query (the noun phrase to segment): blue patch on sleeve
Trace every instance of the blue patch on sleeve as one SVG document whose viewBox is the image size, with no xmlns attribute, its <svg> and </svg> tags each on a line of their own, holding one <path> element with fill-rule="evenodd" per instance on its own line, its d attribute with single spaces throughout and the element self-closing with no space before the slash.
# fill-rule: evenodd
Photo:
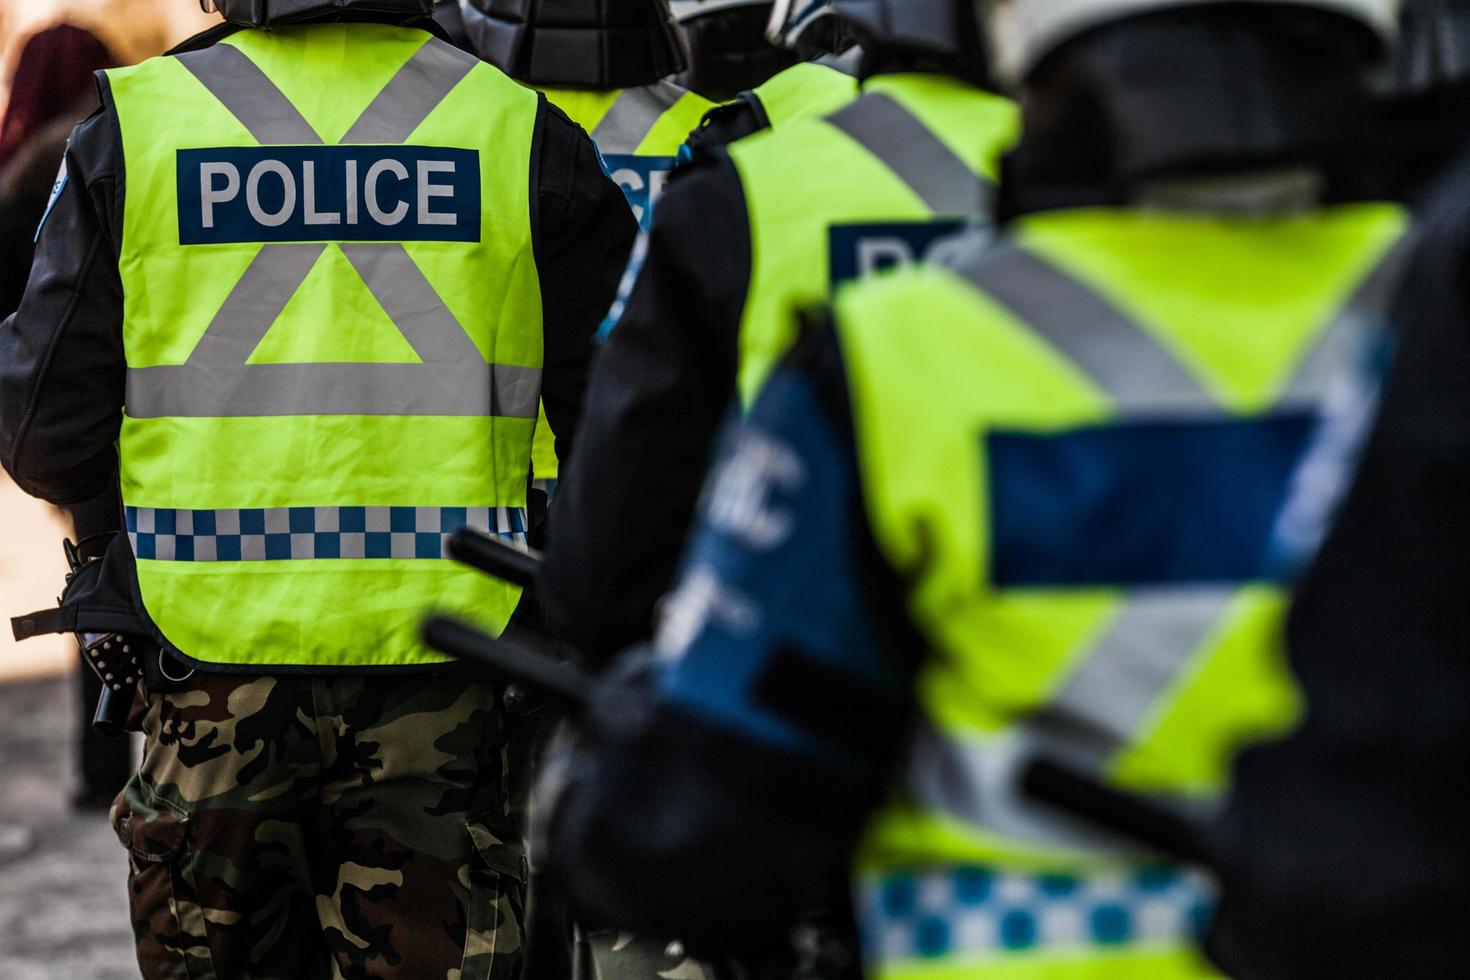
<svg viewBox="0 0 1470 980">
<path fill-rule="evenodd" d="M 679 587 L 670 598 L 658 642 L 659 654 L 669 660 L 661 681 L 669 699 L 709 721 L 747 737 L 844 765 L 844 752 L 768 709 L 757 692 L 772 659 L 793 653 L 867 691 L 892 693 L 905 683 L 883 653 L 857 571 L 855 532 L 857 503 L 856 476 L 849 451 L 838 441 L 805 378 L 785 368 L 776 370 L 748 417 L 728 431 L 721 458 L 714 467 Z"/>
</svg>

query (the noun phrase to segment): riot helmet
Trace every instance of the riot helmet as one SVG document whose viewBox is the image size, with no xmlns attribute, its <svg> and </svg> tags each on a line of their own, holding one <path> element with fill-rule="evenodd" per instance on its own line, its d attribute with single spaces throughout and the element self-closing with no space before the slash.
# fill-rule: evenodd
<svg viewBox="0 0 1470 980">
<path fill-rule="evenodd" d="M 275 27 L 331 18 L 345 13 L 381 15 L 409 20 L 428 16 L 433 12 L 434 0 L 199 0 L 201 9 L 207 12 L 218 12 L 227 23 L 268 30 Z"/>
<path fill-rule="evenodd" d="M 800 59 L 792 50 L 771 44 L 766 35 L 766 26 L 770 16 L 771 0 L 670 0 L 671 11 L 687 39 L 690 65 L 677 79 L 678 83 L 713 101 L 729 102 L 740 92 L 752 89 Z"/>
<path fill-rule="evenodd" d="M 1049 54 L 1068 41 L 1091 30 L 1136 16 L 1186 7 L 1240 7 L 1246 4 L 1263 9 L 1301 9 L 1336 14 L 1359 26 L 1387 52 L 1395 36 L 1400 0 L 981 0 L 987 12 L 986 32 L 997 71 L 1012 80 L 1020 80 Z"/>
<path fill-rule="evenodd" d="M 804 59 L 839 53 L 852 46 L 853 41 L 839 17 L 833 0 L 774 0 L 766 30 L 767 39 L 773 44 L 796 52 Z"/>
<path fill-rule="evenodd" d="M 665 0 L 459 0 L 467 33 L 474 52 L 519 81 L 534 85 L 606 90 L 647 85 L 681 71 L 688 65 L 684 43 Z"/>
<path fill-rule="evenodd" d="M 833 11 L 866 54 L 869 67 L 886 70 L 895 65 L 947 72 L 983 85 L 989 83 L 990 77 L 974 0 L 831 0 Z"/>
</svg>

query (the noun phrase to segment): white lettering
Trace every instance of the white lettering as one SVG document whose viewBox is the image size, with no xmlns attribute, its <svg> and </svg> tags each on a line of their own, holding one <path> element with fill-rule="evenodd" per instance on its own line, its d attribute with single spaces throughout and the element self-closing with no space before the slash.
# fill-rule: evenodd
<svg viewBox="0 0 1470 980">
<path fill-rule="evenodd" d="M 345 212 L 347 225 L 358 225 L 358 200 L 357 163 L 356 159 L 347 159 L 346 164 L 346 201 Z"/>
<path fill-rule="evenodd" d="M 612 178 L 624 191 L 626 196 L 630 196 L 629 192 L 635 193 L 644 189 L 645 185 L 642 176 L 633 168 L 621 168 L 612 172 Z M 644 207 L 639 205 L 632 205 L 631 209 L 635 218 L 641 225 L 644 217 Z"/>
<path fill-rule="evenodd" d="M 200 202 L 203 228 L 214 228 L 213 208 L 215 204 L 232 200 L 238 194 L 240 187 L 239 169 L 233 164 L 226 162 L 201 163 L 200 172 Z M 213 179 L 218 176 L 226 178 L 223 187 L 216 187 Z"/>
<path fill-rule="evenodd" d="M 276 227 L 288 221 L 294 212 L 296 203 L 296 184 L 295 177 L 284 163 L 278 160 L 266 159 L 260 161 L 251 169 L 246 182 L 246 204 L 251 217 L 257 222 L 268 227 Z M 284 197 L 280 210 L 272 213 L 264 210 L 259 202 L 259 183 L 266 173 L 275 173 L 283 183 Z"/>
<path fill-rule="evenodd" d="M 893 265 L 914 261 L 914 256 L 909 246 L 903 239 L 895 237 L 861 238 L 858 243 L 857 256 L 858 276 L 866 277 Z"/>
<path fill-rule="evenodd" d="M 313 161 L 308 160 L 303 163 L 303 217 L 306 225 L 335 225 L 341 223 L 341 214 L 336 212 L 320 212 L 316 211 L 315 192 L 315 165 Z"/>
<path fill-rule="evenodd" d="M 430 176 L 437 173 L 454 174 L 456 164 L 452 161 L 442 161 L 420 160 L 417 165 L 417 200 L 418 222 L 423 225 L 454 225 L 457 221 L 457 215 L 453 213 L 435 212 L 430 211 L 431 197 L 452 197 L 454 192 L 452 186 L 430 183 Z"/>
<path fill-rule="evenodd" d="M 364 203 L 369 214 L 375 222 L 385 225 L 395 225 L 404 219 L 409 209 L 408 204 L 400 200 L 391 211 L 386 212 L 382 209 L 378 196 L 379 178 L 386 172 L 390 172 L 401 181 L 409 179 L 409 173 L 402 163 L 391 159 L 383 159 L 375 162 L 368 168 L 364 182 Z"/>
</svg>

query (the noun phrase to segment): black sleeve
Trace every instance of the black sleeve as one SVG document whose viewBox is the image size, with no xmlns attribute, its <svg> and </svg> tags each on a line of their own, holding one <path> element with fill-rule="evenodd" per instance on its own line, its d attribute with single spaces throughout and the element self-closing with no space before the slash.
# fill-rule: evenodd
<svg viewBox="0 0 1470 980">
<path fill-rule="evenodd" d="M 702 119 L 700 124 L 689 136 L 685 144 L 689 153 L 695 157 L 726 145 L 767 127 L 769 123 L 759 99 L 753 92 L 744 92 L 731 102 L 711 108 Z"/>
<path fill-rule="evenodd" d="M 637 224 L 620 189 L 603 171 L 595 146 L 582 130 L 542 96 L 538 122 L 532 192 L 534 247 L 542 297 L 544 352 L 542 397 L 560 460 L 570 458 L 585 390 L 594 336 L 614 298 L 637 233 Z"/>
<path fill-rule="evenodd" d="M 721 155 L 679 172 L 661 198 L 647 240 L 647 254 L 623 314 L 603 346 L 591 377 L 579 450 L 565 465 L 548 527 L 550 541 L 542 580 L 544 601 L 552 630 L 594 659 L 601 659 L 648 635 L 656 602 L 670 585 L 694 508 L 716 431 L 734 393 L 738 334 L 750 272 L 750 237 L 743 194 L 733 165 Z"/>
<path fill-rule="evenodd" d="M 0 326 L 0 461 L 24 491 L 60 505 L 74 504 L 105 492 L 116 476 L 115 442 L 120 428 L 126 376 L 122 332 L 122 290 L 118 267 L 124 178 L 120 133 L 108 98 L 104 108 L 76 128 L 66 155 L 66 179 L 41 228 L 32 270 L 19 310 Z"/>
<path fill-rule="evenodd" d="M 1470 725 L 1466 722 L 1470 695 L 1470 601 L 1470 317 L 1470 173 L 1469 166 L 1430 212 L 1455 216 L 1420 242 L 1392 320 L 1400 332 L 1393 372 L 1356 481 L 1290 612 L 1287 635 L 1291 664 L 1307 701 L 1303 723 L 1288 739 L 1242 755 L 1227 816 L 1224 939 L 1238 949 L 1242 976 L 1304 980 L 1345 976 L 1470 977 L 1470 934 L 1463 923 L 1470 904 L 1470 849 L 1466 848 L 1465 798 L 1470 798 Z"/>
</svg>

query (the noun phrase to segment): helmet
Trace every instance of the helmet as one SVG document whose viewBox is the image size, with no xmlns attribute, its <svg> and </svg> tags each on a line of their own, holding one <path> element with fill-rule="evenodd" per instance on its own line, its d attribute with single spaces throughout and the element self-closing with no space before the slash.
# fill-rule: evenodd
<svg viewBox="0 0 1470 980">
<path fill-rule="evenodd" d="M 200 0 L 200 7 L 206 12 L 217 12 L 229 23 L 262 29 L 327 18 L 349 11 L 401 16 L 406 19 L 429 16 L 433 9 L 433 0 Z"/>
<path fill-rule="evenodd" d="M 688 44 L 690 67 L 675 80 L 680 84 L 715 102 L 728 102 L 744 91 L 753 89 L 777 73 L 800 60 L 795 52 L 769 43 L 766 32 L 772 0 L 670 0 L 671 12 L 680 25 Z"/>
<path fill-rule="evenodd" d="M 1252 4 L 1260 6 L 1305 8 L 1340 14 L 1370 30 L 1387 50 L 1396 32 L 1399 0 L 982 0 L 988 8 L 988 33 L 997 71 L 1010 80 L 1021 78 L 1062 43 L 1095 27 L 1133 16 L 1188 6 Z"/>
<path fill-rule="evenodd" d="M 834 0 L 774 0 L 766 31 L 767 39 L 777 46 L 801 52 L 805 56 L 815 57 L 821 54 L 836 52 L 846 45 L 846 36 L 836 15 Z"/>
<path fill-rule="evenodd" d="M 1392 64 L 1392 90 L 1401 93 L 1424 92 L 1460 82 L 1470 77 L 1470 0 L 1406 0 L 1400 22 L 1399 37 Z"/>
<path fill-rule="evenodd" d="M 988 77 L 974 0 L 831 0 L 835 13 L 854 35 L 865 51 L 888 51 L 901 49 L 908 53 L 930 57 L 951 65 L 957 75 Z"/>
<path fill-rule="evenodd" d="M 737 8 L 757 6 L 769 6 L 772 0 L 670 0 L 670 9 L 674 19 L 682 25 L 705 15 Z"/>
<path fill-rule="evenodd" d="M 473 51 L 517 80 L 533 85 L 574 87 L 601 90 L 647 85 L 684 70 L 687 60 L 684 44 L 665 0 L 459 0 L 466 29 Z"/>
</svg>

